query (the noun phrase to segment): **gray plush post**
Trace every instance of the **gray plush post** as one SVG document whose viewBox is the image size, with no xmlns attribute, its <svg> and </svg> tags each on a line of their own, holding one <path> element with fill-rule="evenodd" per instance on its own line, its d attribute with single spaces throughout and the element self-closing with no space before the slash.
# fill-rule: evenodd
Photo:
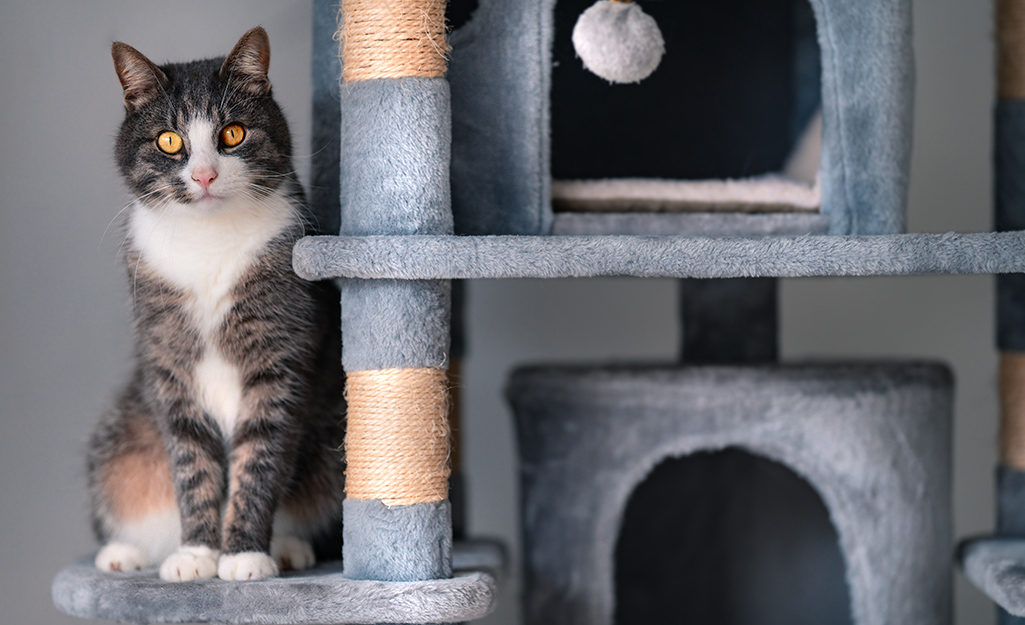
<svg viewBox="0 0 1025 625">
<path fill-rule="evenodd" d="M 342 232 L 348 234 L 435 234 L 452 232 L 448 185 L 448 88 L 444 79 L 408 78 L 359 82 L 342 86 Z M 347 371 L 424 367 L 443 368 L 448 364 L 449 281 L 347 281 L 342 287 L 343 331 L 343 364 Z M 419 504 L 390 508 L 377 501 L 346 501 L 344 520 L 344 560 L 348 577 L 400 581 L 450 576 L 451 524 L 447 501 L 439 504 Z"/>
<path fill-rule="evenodd" d="M 692 364 L 730 364 L 775 362 L 778 358 L 778 280 L 773 278 L 735 278 L 712 280 L 685 279 L 680 281 L 680 302 L 682 326 L 681 362 Z"/>
<path fill-rule="evenodd" d="M 448 181 L 449 145 L 449 91 L 444 78 L 399 78 L 362 81 L 342 84 L 341 169 L 341 232 L 350 235 L 392 234 L 451 234 L 452 226 Z M 450 282 L 442 280 L 420 281 L 347 281 L 342 286 L 343 363 L 347 372 L 407 368 L 446 368 L 449 344 Z M 344 571 L 349 578 L 403 581 L 448 577 L 451 573 L 451 519 L 448 501 L 391 507 L 374 500 L 347 500 L 344 509 Z"/>
</svg>

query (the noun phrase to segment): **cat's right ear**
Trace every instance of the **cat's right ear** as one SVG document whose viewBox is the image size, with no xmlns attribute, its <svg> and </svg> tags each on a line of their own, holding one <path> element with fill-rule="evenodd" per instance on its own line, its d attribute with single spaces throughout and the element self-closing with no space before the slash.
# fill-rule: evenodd
<svg viewBox="0 0 1025 625">
<path fill-rule="evenodd" d="M 124 91 L 124 105 L 128 111 L 132 111 L 144 105 L 159 96 L 168 82 L 166 75 L 146 57 L 129 45 L 116 41 L 112 46 L 111 53 L 118 78 Z"/>
</svg>

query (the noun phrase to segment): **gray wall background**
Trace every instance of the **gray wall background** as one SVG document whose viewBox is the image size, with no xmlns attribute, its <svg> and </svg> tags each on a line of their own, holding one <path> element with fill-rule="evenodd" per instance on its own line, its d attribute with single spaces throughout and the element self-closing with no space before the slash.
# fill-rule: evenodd
<svg viewBox="0 0 1025 625">
<path fill-rule="evenodd" d="M 308 180 L 309 142 L 309 51 L 310 9 L 308 0 L 189 1 L 169 2 L 115 0 L 0 2 L 0 624 L 76 623 L 50 606 L 49 583 L 58 569 L 94 548 L 88 527 L 82 457 L 87 432 L 129 370 L 130 342 L 124 278 L 115 258 L 121 237 L 114 221 L 126 200 L 112 162 L 112 141 L 121 116 L 121 93 L 107 53 L 112 40 L 125 40 L 159 62 L 225 54 L 247 28 L 262 23 L 270 33 L 273 50 L 271 76 L 277 96 L 291 119 L 302 180 Z M 672 359 L 676 350 L 676 287 L 672 281 L 609 280 L 475 282 L 469 287 L 470 356 L 464 367 L 466 415 L 463 431 L 471 491 L 470 526 L 475 534 L 503 537 L 514 550 L 517 542 L 515 453 L 510 418 L 501 396 L 506 373 L 516 363 L 557 360 Z M 786 280 L 782 284 L 782 348 L 785 357 L 929 357 L 950 362 L 957 375 L 955 474 L 956 531 L 959 536 L 991 529 L 997 408 L 991 277 L 954 277 Z M 991 3 L 956 0 L 915 1 L 915 45 L 918 73 L 915 136 L 909 220 L 912 232 L 982 231 L 990 228 L 992 53 Z M 957 574 L 957 624 L 993 623 L 993 606 Z M 486 622 L 512 624 L 517 617 L 516 584 L 504 588 L 498 610 Z"/>
</svg>

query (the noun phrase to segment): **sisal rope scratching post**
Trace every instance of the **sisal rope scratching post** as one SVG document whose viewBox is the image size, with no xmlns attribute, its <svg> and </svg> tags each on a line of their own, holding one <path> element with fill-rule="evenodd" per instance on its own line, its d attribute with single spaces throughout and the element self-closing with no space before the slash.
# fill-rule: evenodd
<svg viewBox="0 0 1025 625">
<path fill-rule="evenodd" d="M 1003 100 L 1025 99 L 1025 0 L 997 0 L 996 5 L 997 31 L 997 79 L 998 99 Z"/>
<path fill-rule="evenodd" d="M 1000 457 L 1002 465 L 1020 470 L 1025 470 L 1025 353 L 1004 351 L 1000 355 L 1000 386 L 1001 408 L 1000 439 Z"/>
<path fill-rule="evenodd" d="M 417 77 L 444 77 L 447 67 L 446 56 L 449 50 L 446 40 L 444 16 L 447 0 L 345 0 L 340 8 L 341 16 L 339 30 L 340 51 L 343 59 L 343 81 L 348 82 L 386 78 Z"/>
<path fill-rule="evenodd" d="M 343 558 L 345 574 L 355 580 L 412 581 L 451 576 L 452 517 L 449 496 L 450 429 L 447 373 L 450 340 L 451 284 L 447 281 L 365 281 L 347 281 L 342 288 L 343 364 L 347 374 L 346 495 L 343 511 Z M 446 0 L 345 0 L 341 5 L 338 31 L 343 83 L 341 90 L 341 233 L 354 236 L 448 234 L 453 232 L 449 174 L 451 135 L 450 92 L 444 76 L 447 68 L 444 17 Z"/>
<path fill-rule="evenodd" d="M 449 425 L 447 417 L 447 399 L 446 376 L 444 370 L 425 368 L 421 369 L 395 369 L 354 372 L 348 375 L 347 382 L 346 495 L 353 499 L 377 499 L 389 506 L 434 502 L 445 500 L 448 494 L 448 457 Z"/>
</svg>

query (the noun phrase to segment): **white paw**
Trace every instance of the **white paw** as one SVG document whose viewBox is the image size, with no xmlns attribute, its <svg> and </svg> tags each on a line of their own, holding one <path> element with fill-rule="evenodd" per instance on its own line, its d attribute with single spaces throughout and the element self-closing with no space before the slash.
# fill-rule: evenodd
<svg viewBox="0 0 1025 625">
<path fill-rule="evenodd" d="M 166 581 L 183 582 L 198 579 L 206 579 L 214 577 L 217 573 L 218 551 L 202 546 L 182 546 L 173 554 L 164 560 L 160 568 L 160 578 Z"/>
<path fill-rule="evenodd" d="M 216 574 L 222 579 L 231 581 L 248 580 L 256 580 L 276 576 L 279 572 L 277 564 L 268 554 L 261 552 L 244 552 L 240 553 L 220 556 Z"/>
<path fill-rule="evenodd" d="M 111 542 L 106 545 L 100 550 L 95 559 L 95 564 L 98 569 L 105 571 L 115 571 L 128 572 L 142 569 L 149 565 L 148 556 L 138 547 L 129 543 Z"/>
<path fill-rule="evenodd" d="M 312 567 L 315 563 L 315 558 L 312 547 L 309 542 L 293 536 L 276 536 L 271 540 L 270 554 L 281 570 L 302 570 Z"/>
</svg>

